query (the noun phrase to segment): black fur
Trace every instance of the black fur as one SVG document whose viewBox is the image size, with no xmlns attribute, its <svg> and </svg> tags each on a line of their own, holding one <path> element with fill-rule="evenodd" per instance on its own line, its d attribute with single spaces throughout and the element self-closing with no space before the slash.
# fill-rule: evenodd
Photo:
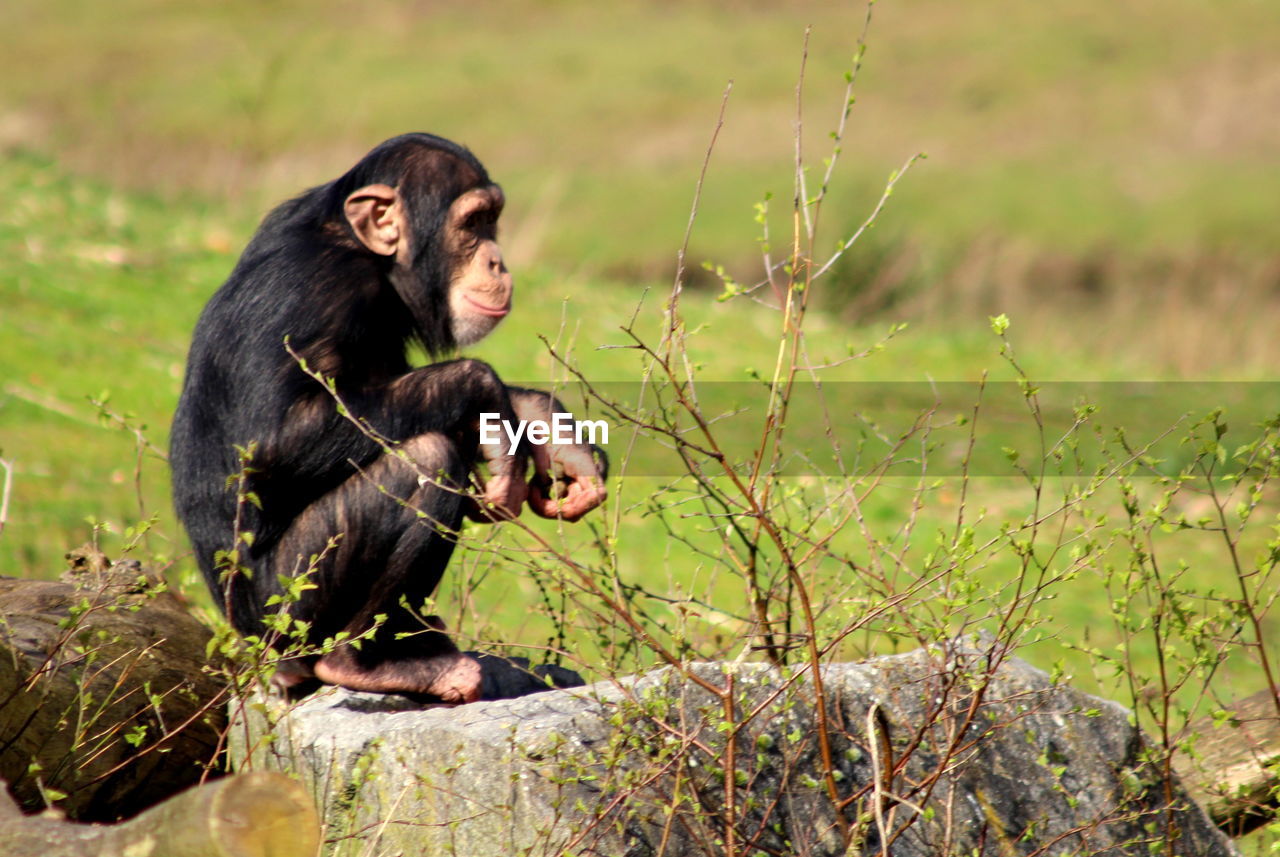
<svg viewBox="0 0 1280 857">
<path fill-rule="evenodd" d="M 454 350 L 446 295 L 454 261 L 445 250 L 444 221 L 451 202 L 467 190 L 491 184 L 483 165 L 464 147 L 429 134 L 408 134 L 380 144 L 346 174 L 277 207 L 264 220 L 226 282 L 212 298 L 197 323 L 172 434 L 171 455 L 176 510 L 189 533 L 199 567 L 237 630 L 259 634 L 266 599 L 281 590 L 276 575 L 290 573 L 339 532 L 342 546 L 319 570 L 320 588 L 293 609 L 293 616 L 313 622 L 315 642 L 351 625 L 355 613 L 385 612 L 404 594 L 415 604 L 433 590 L 454 546 L 452 537 L 464 515 L 462 497 L 420 482 L 338 412 L 330 394 L 298 366 L 285 341 L 314 369 L 333 379 L 344 402 L 386 438 L 408 442 L 428 434 L 462 439 L 481 410 L 513 416 L 507 391 L 491 368 L 475 360 L 453 360 L 411 370 L 405 349 L 415 339 L 436 357 Z M 373 254 L 359 242 L 344 215 L 344 202 L 353 191 L 377 182 L 397 188 L 406 204 L 412 235 L 412 281 L 392 283 L 393 259 Z M 214 555 L 232 548 L 237 510 L 236 490 L 227 483 L 241 470 L 234 447 L 257 444 L 246 482 L 259 501 L 241 505 L 242 528 L 254 537 L 241 559 L 252 576 L 223 580 Z M 475 442 L 458 442 L 430 459 L 434 467 L 460 485 L 475 461 Z M 400 498 L 427 504 L 439 527 L 423 526 L 414 514 L 357 473 L 370 467 L 382 485 Z"/>
</svg>

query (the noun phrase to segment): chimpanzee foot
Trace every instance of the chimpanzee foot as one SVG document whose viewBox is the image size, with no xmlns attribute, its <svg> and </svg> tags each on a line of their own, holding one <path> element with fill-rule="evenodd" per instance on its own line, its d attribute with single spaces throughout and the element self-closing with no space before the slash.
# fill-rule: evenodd
<svg viewBox="0 0 1280 857">
<path fill-rule="evenodd" d="M 308 694 L 316 689 L 320 683 L 315 674 L 313 667 L 312 659 L 287 659 L 279 662 L 271 679 L 272 686 L 278 691 L 290 698 L 294 698 Z"/>
<path fill-rule="evenodd" d="M 353 690 L 383 693 L 397 693 L 428 697 L 446 703 L 457 704 L 475 701 L 480 698 L 482 681 L 481 667 L 477 661 L 458 652 L 449 652 L 432 656 L 413 655 L 400 659 L 389 659 L 372 666 L 361 665 L 347 648 L 322 656 L 314 668 L 315 676 L 321 681 Z"/>
<path fill-rule="evenodd" d="M 478 652 L 467 652 L 480 664 L 482 675 L 481 699 L 487 700 L 511 699 L 552 689 L 580 687 L 586 684 L 578 673 L 554 664 L 532 666 L 528 658 L 520 657 L 510 657 Z"/>
</svg>

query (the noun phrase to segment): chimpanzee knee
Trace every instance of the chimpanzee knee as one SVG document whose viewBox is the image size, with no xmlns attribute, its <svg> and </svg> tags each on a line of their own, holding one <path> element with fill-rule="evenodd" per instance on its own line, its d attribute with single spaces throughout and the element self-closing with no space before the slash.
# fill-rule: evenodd
<svg viewBox="0 0 1280 857">
<path fill-rule="evenodd" d="M 306 590 L 290 614 L 311 623 L 314 643 L 343 631 L 356 635 L 373 626 L 376 615 L 386 615 L 386 634 L 420 627 L 401 604 L 402 599 L 415 610 L 432 594 L 451 556 L 463 513 L 467 460 L 444 435 L 434 434 L 417 436 L 397 446 L 328 495 L 321 498 L 296 519 L 274 551 L 273 573 L 289 577 L 309 573 L 316 588 Z"/>
</svg>

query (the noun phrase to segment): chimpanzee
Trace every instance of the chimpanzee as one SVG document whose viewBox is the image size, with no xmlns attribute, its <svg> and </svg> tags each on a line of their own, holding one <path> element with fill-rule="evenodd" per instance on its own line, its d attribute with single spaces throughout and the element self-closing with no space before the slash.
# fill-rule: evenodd
<svg viewBox="0 0 1280 857">
<path fill-rule="evenodd" d="M 228 279 L 206 306 L 197 324 L 172 432 L 171 455 L 176 509 L 191 537 L 197 561 L 216 598 L 240 633 L 262 635 L 270 597 L 283 593 L 283 583 L 314 566 L 300 601 L 288 606 L 290 617 L 309 623 L 309 643 L 377 628 L 372 639 L 284 662 L 276 677 L 283 688 L 317 680 L 359 690 L 412 693 L 446 702 L 469 702 L 480 696 L 481 665 L 455 647 L 438 618 L 413 613 L 435 589 L 454 549 L 462 519 L 497 520 L 518 516 L 525 502 L 538 515 L 574 521 L 604 500 L 604 473 L 599 451 L 586 444 L 514 445 L 504 431 L 496 444 L 479 444 L 478 415 L 495 412 L 504 420 L 548 420 L 564 408 L 549 394 L 506 386 L 490 366 L 475 359 L 440 359 L 488 334 L 511 310 L 513 285 L 495 235 L 505 196 L 470 150 L 435 135 L 412 133 L 383 142 L 341 177 L 282 204 L 265 218 Z M 405 350 L 415 340 L 438 362 L 412 369 Z M 479 494 L 467 488 L 482 461 L 489 473 Z M 239 538 L 238 569 L 226 560 Z"/>
</svg>

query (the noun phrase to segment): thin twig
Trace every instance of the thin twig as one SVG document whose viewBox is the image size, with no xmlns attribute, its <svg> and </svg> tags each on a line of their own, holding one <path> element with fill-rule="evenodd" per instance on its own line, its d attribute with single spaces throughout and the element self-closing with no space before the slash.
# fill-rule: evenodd
<svg viewBox="0 0 1280 857">
<path fill-rule="evenodd" d="M 9 383 L 4 386 L 5 393 L 48 411 L 59 415 L 75 422 L 97 428 L 97 423 L 83 415 L 74 407 L 54 397 L 15 383 Z"/>
<path fill-rule="evenodd" d="M 3 488 L 0 492 L 0 533 L 2 535 L 7 521 L 12 488 L 12 482 L 13 468 L 11 463 L 5 459 L 0 459 L 0 466 L 4 471 L 4 479 Z"/>
<path fill-rule="evenodd" d="M 728 103 L 734 84 L 730 79 L 724 91 L 716 123 L 707 147 L 696 184 L 694 196 L 682 243 L 677 255 L 677 267 L 671 293 L 671 303 L 668 308 L 668 319 L 667 342 L 673 337 L 679 316 L 677 310 L 678 297 L 682 291 L 686 269 L 686 258 L 694 225 L 698 214 L 701 196 L 705 180 L 720 131 L 723 127 Z"/>
</svg>

